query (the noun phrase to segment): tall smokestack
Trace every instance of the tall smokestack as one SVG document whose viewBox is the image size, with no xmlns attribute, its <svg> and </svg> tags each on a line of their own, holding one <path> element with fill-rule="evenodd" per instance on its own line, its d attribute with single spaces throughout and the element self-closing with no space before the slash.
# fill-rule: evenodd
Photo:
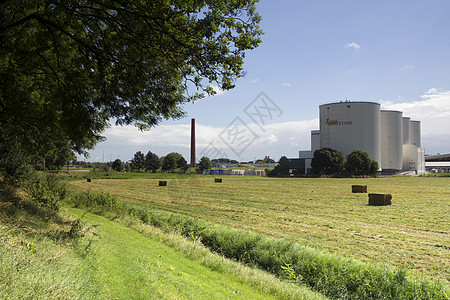
<svg viewBox="0 0 450 300">
<path fill-rule="evenodd" d="M 195 133 L 195 118 L 192 118 L 191 121 L 191 151 L 190 166 L 192 167 L 196 167 L 196 152 Z"/>
</svg>

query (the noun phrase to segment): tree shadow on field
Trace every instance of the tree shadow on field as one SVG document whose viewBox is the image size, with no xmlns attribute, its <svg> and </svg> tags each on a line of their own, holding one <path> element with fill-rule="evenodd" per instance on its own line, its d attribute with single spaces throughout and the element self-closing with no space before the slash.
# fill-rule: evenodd
<svg viewBox="0 0 450 300">
<path fill-rule="evenodd" d="M 25 234 L 31 234 L 36 233 L 43 228 L 47 228 L 54 223 L 61 226 L 67 225 L 71 223 L 62 218 L 55 212 L 40 206 L 36 203 L 30 200 L 22 189 L 16 186 L 7 185 L 0 181 L 0 223 L 11 226 Z"/>
</svg>

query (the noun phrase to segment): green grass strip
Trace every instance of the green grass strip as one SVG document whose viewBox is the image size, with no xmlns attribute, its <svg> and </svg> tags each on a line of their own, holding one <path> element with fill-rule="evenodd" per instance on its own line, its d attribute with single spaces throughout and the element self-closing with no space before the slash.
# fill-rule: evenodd
<svg viewBox="0 0 450 300">
<path fill-rule="evenodd" d="M 83 220 L 91 224 L 97 224 L 95 231 L 99 237 L 92 245 L 92 255 L 87 256 L 93 266 L 96 266 L 96 280 L 102 292 L 97 296 L 102 299 L 158 299 L 162 298 L 207 299 L 324 299 L 324 297 L 305 288 L 282 282 L 274 277 L 259 270 L 253 270 L 235 262 L 226 261 L 221 257 L 206 250 L 202 245 L 190 242 L 180 236 L 170 235 L 134 221 L 135 229 L 131 228 L 97 215 L 86 214 L 80 209 L 70 208 L 69 212 L 74 215 L 83 216 Z M 138 231 L 147 233 L 145 235 Z"/>
</svg>

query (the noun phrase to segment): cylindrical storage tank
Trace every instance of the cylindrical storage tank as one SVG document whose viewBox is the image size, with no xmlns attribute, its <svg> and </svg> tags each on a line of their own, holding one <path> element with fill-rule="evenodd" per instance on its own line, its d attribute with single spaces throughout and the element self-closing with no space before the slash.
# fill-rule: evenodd
<svg viewBox="0 0 450 300">
<path fill-rule="evenodd" d="M 420 121 L 410 121 L 410 133 L 411 139 L 410 144 L 411 144 L 418 148 L 421 148 L 421 136 Z"/>
<path fill-rule="evenodd" d="M 341 102 L 326 104 L 320 106 L 320 128 L 321 148 L 329 148 L 337 150 L 347 155 L 354 150 L 361 150 L 367 152 L 372 160 L 376 160 L 381 168 L 381 146 L 380 123 L 380 104 L 371 102 Z"/>
<path fill-rule="evenodd" d="M 381 168 L 384 170 L 394 171 L 398 171 L 402 169 L 403 163 L 403 123 L 402 112 L 398 111 L 381 110 Z"/>
<path fill-rule="evenodd" d="M 408 117 L 403 117 L 403 143 L 404 145 L 408 145 L 411 144 L 410 131 L 410 118 Z"/>
</svg>

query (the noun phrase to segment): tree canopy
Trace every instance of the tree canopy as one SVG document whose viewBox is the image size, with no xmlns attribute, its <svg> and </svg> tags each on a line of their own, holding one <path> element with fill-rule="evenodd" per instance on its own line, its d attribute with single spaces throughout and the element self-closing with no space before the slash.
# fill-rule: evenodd
<svg viewBox="0 0 450 300">
<path fill-rule="evenodd" d="M 212 168 L 213 166 L 213 165 L 209 158 L 205 156 L 202 156 L 198 165 L 199 169 L 202 170 L 207 170 Z"/>
<path fill-rule="evenodd" d="M 171 152 L 162 158 L 162 170 L 166 171 L 175 172 L 177 168 L 183 169 L 187 166 L 187 162 L 186 161 L 181 154 L 175 152 Z"/>
<path fill-rule="evenodd" d="M 290 167 L 290 163 L 288 158 L 285 156 L 283 156 L 279 159 L 278 164 L 269 174 L 269 176 L 289 176 Z"/>
<path fill-rule="evenodd" d="M 156 172 L 161 166 L 161 162 L 159 156 L 154 153 L 153 153 L 150 151 L 149 150 L 145 157 L 145 167 L 146 171 Z"/>
<path fill-rule="evenodd" d="M 343 153 L 333 149 L 327 148 L 323 148 L 314 152 L 313 157 L 311 162 L 312 172 L 313 174 L 317 174 L 334 175 L 343 172 L 345 165 L 345 157 Z"/>
<path fill-rule="evenodd" d="M 145 168 L 145 158 L 144 154 L 140 151 L 137 151 L 134 155 L 130 162 L 132 171 L 133 170 L 139 172 L 140 170 Z"/>
<path fill-rule="evenodd" d="M 133 1 L 73 0 L 13 1 L 2 1 L 0 8 L 0 140 L 4 143 L 10 142 L 29 154 L 40 155 L 67 145 L 76 152 L 82 153 L 103 139 L 101 135 L 111 120 L 119 125 L 133 124 L 142 129 L 148 128 L 167 118 L 183 117 L 182 104 L 202 97 L 206 94 L 214 94 L 213 84 L 224 90 L 232 89 L 236 79 L 242 76 L 245 52 L 258 46 L 262 32 L 259 28 L 260 17 L 255 10 L 256 0 L 207 0 L 193 1 L 175 0 Z"/>
<path fill-rule="evenodd" d="M 124 170 L 124 163 L 119 159 L 117 159 L 112 162 L 111 167 L 112 169 L 118 172 L 120 172 Z"/>
<path fill-rule="evenodd" d="M 346 160 L 346 170 L 349 175 L 371 175 L 376 173 L 378 169 L 378 165 L 377 161 L 372 160 L 367 152 L 359 150 L 354 150 L 349 154 L 347 155 Z"/>
</svg>

